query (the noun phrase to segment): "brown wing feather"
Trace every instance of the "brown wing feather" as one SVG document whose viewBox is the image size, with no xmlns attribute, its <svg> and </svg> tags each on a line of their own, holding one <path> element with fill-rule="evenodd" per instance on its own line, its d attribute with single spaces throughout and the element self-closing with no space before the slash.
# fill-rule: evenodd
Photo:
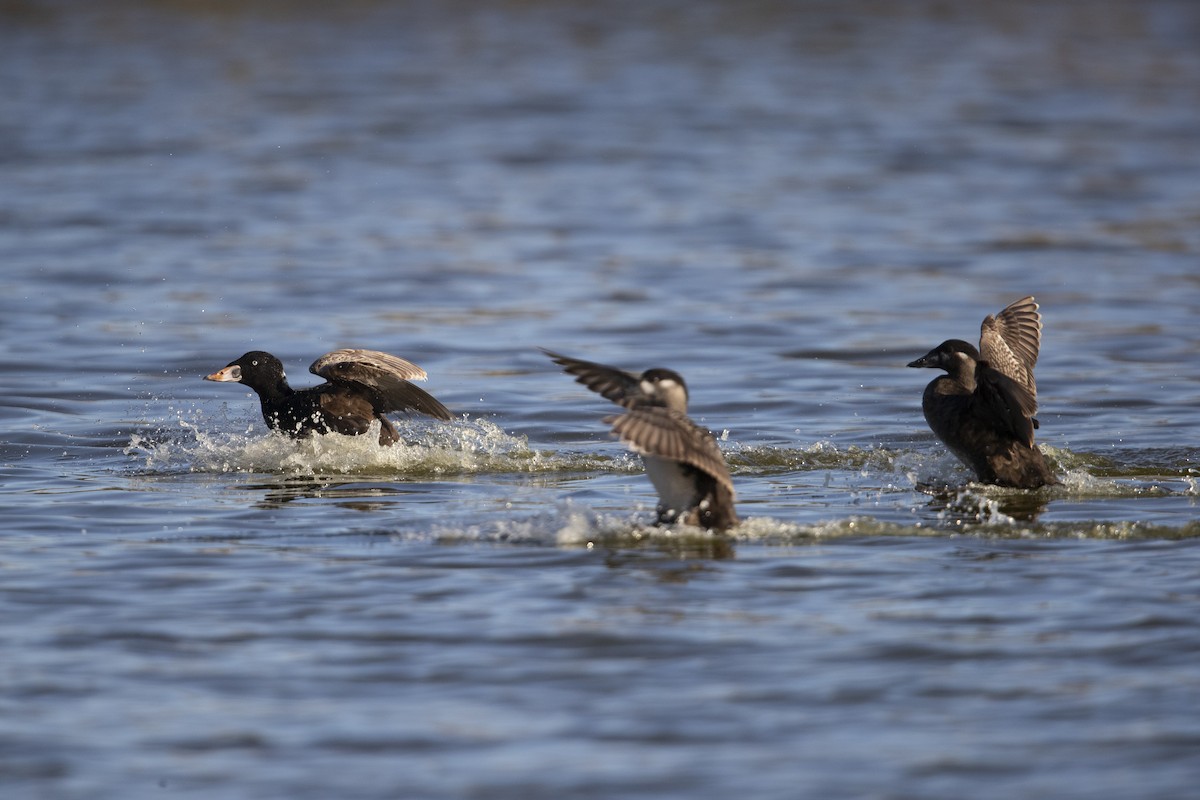
<svg viewBox="0 0 1200 800">
<path fill-rule="evenodd" d="M 426 380 L 428 376 L 422 368 L 406 360 L 384 352 L 361 349 L 339 349 L 326 354 L 317 359 L 310 367 L 310 372 L 332 381 L 349 381 L 371 386 L 381 377 L 397 378 L 407 380 Z"/>
<path fill-rule="evenodd" d="M 1042 323 L 1038 305 L 1032 296 L 1027 296 L 1011 304 L 995 316 L 988 315 L 981 324 L 980 354 L 993 368 L 1022 386 L 1034 400 L 1032 413 L 1036 413 L 1036 384 L 1033 371 L 1039 357 Z"/>
<path fill-rule="evenodd" d="M 324 393 L 318 396 L 318 404 L 322 412 L 321 419 L 331 431 L 346 435 L 361 435 L 367 431 L 374 416 L 372 405 L 367 398 L 342 391 Z"/>
<path fill-rule="evenodd" d="M 646 399 L 640 389 L 640 376 L 609 366 L 567 356 L 542 348 L 543 353 L 550 357 L 553 362 L 563 367 L 566 372 L 575 376 L 577 382 L 615 403 L 628 408 Z"/>
<path fill-rule="evenodd" d="M 714 436 L 708 429 L 698 425 L 685 415 L 666 408 L 654 406 L 639 406 L 619 415 L 604 419 L 621 441 L 640 454 L 672 459 L 689 465 L 709 475 L 733 497 L 734 491 L 728 468 Z"/>
<path fill-rule="evenodd" d="M 453 418 L 448 409 L 434 397 L 407 381 L 427 379 L 427 374 L 418 366 L 401 358 L 378 351 L 355 349 L 343 349 L 328 353 L 315 361 L 309 370 L 332 383 L 360 387 L 368 391 L 377 412 L 414 411 L 444 420 Z"/>
</svg>

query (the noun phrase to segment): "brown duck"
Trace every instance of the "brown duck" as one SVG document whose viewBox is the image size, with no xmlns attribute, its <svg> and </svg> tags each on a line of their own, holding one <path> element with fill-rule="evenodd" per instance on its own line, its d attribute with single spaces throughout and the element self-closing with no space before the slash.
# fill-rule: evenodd
<svg viewBox="0 0 1200 800">
<path fill-rule="evenodd" d="M 628 447 L 642 456 L 646 471 L 659 496 L 658 524 L 682 523 L 719 531 L 735 526 L 739 522 L 735 510 L 735 494 L 728 468 L 714 435 L 687 417 L 688 392 L 685 381 L 677 372 L 662 368 L 650 369 L 638 375 L 612 367 L 543 350 L 551 359 L 585 386 L 625 409 L 624 413 L 608 417 L 603 420 Z"/>
<path fill-rule="evenodd" d="M 906 366 L 937 368 L 948 372 L 929 383 L 923 394 L 922 407 L 926 421 L 937 437 L 984 483 L 1027 489 L 1060 483 L 1034 442 L 1034 430 L 1039 426 L 1034 416 L 1038 408 L 1034 370 L 1039 354 L 1042 324 L 1038 305 L 1030 295 L 1015 302 L 996 315 L 988 315 L 982 323 L 979 349 L 961 339 L 950 339 Z"/>
</svg>

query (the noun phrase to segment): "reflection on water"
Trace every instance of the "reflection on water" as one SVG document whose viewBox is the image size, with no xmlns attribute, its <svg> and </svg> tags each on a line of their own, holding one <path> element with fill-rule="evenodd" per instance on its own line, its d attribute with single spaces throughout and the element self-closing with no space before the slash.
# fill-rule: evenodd
<svg viewBox="0 0 1200 800">
<path fill-rule="evenodd" d="M 391 483 L 376 485 L 360 483 L 344 483 L 298 478 L 287 478 L 281 481 L 243 484 L 240 488 L 246 491 L 262 494 L 262 498 L 255 502 L 255 507 L 267 509 L 278 509 L 289 503 L 300 500 L 329 500 L 341 507 L 366 512 L 376 512 L 385 510 L 397 503 L 403 502 L 407 496 L 419 493 L 404 488 L 401 484 Z"/>
<path fill-rule="evenodd" d="M 1050 500 L 1049 491 L 1025 491 L 1021 490 L 990 496 L 945 487 L 936 489 L 925 487 L 925 491 L 933 495 L 928 506 L 951 526 L 969 525 L 975 523 L 993 524 L 1014 521 L 1022 523 L 1034 523 L 1045 510 Z"/>
</svg>

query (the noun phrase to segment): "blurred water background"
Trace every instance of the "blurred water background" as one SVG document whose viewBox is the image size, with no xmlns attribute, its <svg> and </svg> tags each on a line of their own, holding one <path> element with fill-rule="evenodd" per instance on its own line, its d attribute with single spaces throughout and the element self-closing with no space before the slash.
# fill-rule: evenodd
<svg viewBox="0 0 1200 800">
<path fill-rule="evenodd" d="M 1200 528 L 1196 493 L 1200 420 L 1200 6 L 1190 2 L 593 2 L 41 2 L 0 2 L 0 430 L 0 784 L 5 798 L 396 798 L 1193 797 L 1200 777 Z M 977 487 L 924 426 L 919 395 L 932 374 L 903 366 L 945 338 L 975 339 L 982 316 L 1033 293 L 1044 311 L 1039 440 L 1065 485 L 1033 494 Z M 650 527 L 655 497 L 639 466 L 599 423 L 612 407 L 559 373 L 537 346 L 628 368 L 673 367 L 689 379 L 694 417 L 721 435 L 746 522 L 728 537 Z M 316 356 L 344 345 L 387 350 L 422 364 L 456 421 L 397 420 L 408 446 L 382 451 L 364 437 L 290 441 L 268 434 L 247 391 L 199 379 L 251 348 L 275 352 L 299 386 Z"/>
</svg>

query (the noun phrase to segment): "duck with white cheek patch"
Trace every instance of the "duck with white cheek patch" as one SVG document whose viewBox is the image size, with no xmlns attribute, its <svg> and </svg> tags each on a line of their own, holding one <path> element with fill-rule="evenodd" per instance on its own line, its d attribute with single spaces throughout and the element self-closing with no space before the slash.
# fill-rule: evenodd
<svg viewBox="0 0 1200 800">
<path fill-rule="evenodd" d="M 682 375 L 668 369 L 650 369 L 638 375 L 609 366 L 573 358 L 542 349 L 547 355 L 580 383 L 625 409 L 624 413 L 603 419 L 619 439 L 642 457 L 647 473 L 659 496 L 658 524 L 679 522 L 722 532 L 736 525 L 735 494 L 728 468 L 715 438 L 709 430 L 698 425 L 687 416 L 688 391 Z"/>
<path fill-rule="evenodd" d="M 943 369 L 947 374 L 934 379 L 924 390 L 922 407 L 925 419 L 936 436 L 965 464 L 973 470 L 980 482 L 1029 490 L 1059 483 L 1035 443 L 1037 395 L 1033 371 L 1039 355 L 1042 324 L 1038 305 L 1032 296 L 1016 301 L 994 316 L 988 315 L 982 323 L 979 350 L 966 341 L 951 338 L 907 366 Z"/>
</svg>

